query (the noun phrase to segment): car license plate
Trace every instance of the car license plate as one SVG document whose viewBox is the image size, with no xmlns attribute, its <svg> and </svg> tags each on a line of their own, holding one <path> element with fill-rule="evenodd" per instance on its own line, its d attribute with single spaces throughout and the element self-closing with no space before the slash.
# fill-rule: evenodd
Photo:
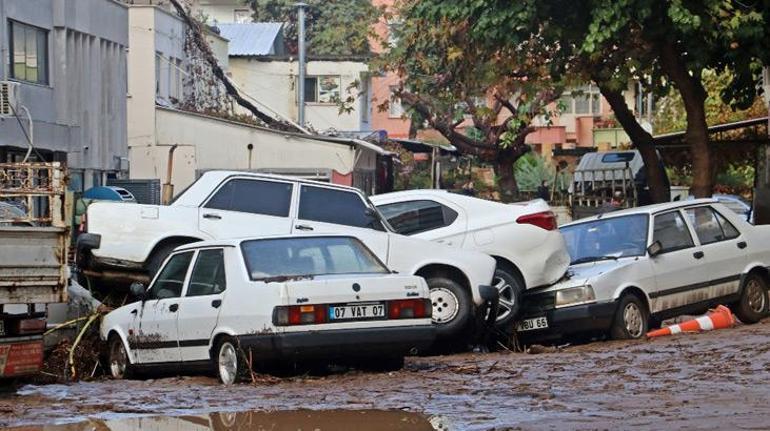
<svg viewBox="0 0 770 431">
<path fill-rule="evenodd" d="M 348 320 L 373 319 L 385 317 L 385 307 L 383 303 L 372 303 L 370 304 L 360 304 L 352 305 L 330 306 L 329 309 L 329 320 Z"/>
<path fill-rule="evenodd" d="M 527 331 L 532 330 L 543 329 L 548 328 L 548 322 L 546 317 L 538 317 L 522 320 L 517 323 L 517 331 Z"/>
</svg>

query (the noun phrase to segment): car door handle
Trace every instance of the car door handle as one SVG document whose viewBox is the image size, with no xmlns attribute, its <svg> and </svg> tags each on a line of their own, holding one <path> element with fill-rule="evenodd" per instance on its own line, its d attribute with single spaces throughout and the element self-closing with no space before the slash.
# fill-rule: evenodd
<svg viewBox="0 0 770 431">
<path fill-rule="evenodd" d="M 203 218 L 208 219 L 216 220 L 220 220 L 222 218 L 220 215 L 212 213 L 205 213 L 207 214 L 203 214 Z"/>
<path fill-rule="evenodd" d="M 176 312 L 178 310 L 179 306 L 178 304 L 171 304 L 169 307 L 169 311 L 172 312 Z"/>
<path fill-rule="evenodd" d="M 216 299 L 211 302 L 211 306 L 214 308 L 218 308 L 221 306 L 222 300 L 220 299 Z"/>
<path fill-rule="evenodd" d="M 310 231 L 314 230 L 314 228 L 310 226 L 306 225 L 295 225 L 295 229 L 305 231 Z"/>
<path fill-rule="evenodd" d="M 740 249 L 745 249 L 747 247 L 747 243 L 744 241 L 742 241 L 737 243 L 737 247 Z"/>
<path fill-rule="evenodd" d="M 135 315 L 139 312 L 138 311 L 137 309 L 132 309 L 130 313 Z"/>
<path fill-rule="evenodd" d="M 705 255 L 703 251 L 698 251 L 692 254 L 695 259 L 700 259 L 704 257 Z"/>
</svg>

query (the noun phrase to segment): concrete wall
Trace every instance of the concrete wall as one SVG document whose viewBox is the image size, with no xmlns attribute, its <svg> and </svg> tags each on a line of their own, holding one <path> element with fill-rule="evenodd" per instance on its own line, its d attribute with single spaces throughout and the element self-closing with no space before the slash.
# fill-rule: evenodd
<svg viewBox="0 0 770 431">
<path fill-rule="evenodd" d="M 121 167 L 120 159 L 126 157 L 126 48 L 128 44 L 128 19 L 126 7 L 113 0 L 0 0 L 0 79 L 9 79 L 8 62 L 9 54 L 8 19 L 35 26 L 48 30 L 48 84 L 43 85 L 21 81 L 20 88 L 21 103 L 28 108 L 33 118 L 35 146 L 43 150 L 65 152 L 67 162 L 76 178 L 82 174 L 85 188 L 100 180 L 108 173 L 114 173 Z M 26 141 L 16 119 L 0 119 L 0 145 L 7 154 L 12 148 L 27 149 Z"/>
<path fill-rule="evenodd" d="M 296 80 L 299 64 L 293 59 L 258 59 L 246 57 L 230 57 L 230 71 L 235 82 L 245 93 L 266 105 L 283 116 L 297 122 L 298 112 Z M 307 76 L 336 75 L 341 77 L 340 97 L 345 100 L 349 95 L 356 98 L 351 112 L 340 114 L 337 104 L 306 103 L 306 122 L 319 132 L 332 128 L 341 131 L 353 131 L 368 130 L 370 124 L 362 122 L 361 104 L 355 89 L 349 91 L 348 87 L 355 81 L 362 81 L 363 75 L 368 69 L 367 63 L 355 61 L 328 61 L 310 60 L 307 64 Z"/>
<path fill-rule="evenodd" d="M 172 181 L 176 192 L 180 192 L 195 179 L 196 171 L 215 169 L 255 170 L 264 169 L 304 169 L 333 170 L 345 176 L 354 171 L 368 172 L 375 170 L 376 156 L 373 152 L 359 149 L 353 146 L 288 134 L 196 114 L 161 108 L 156 108 L 156 142 L 153 146 L 131 148 L 132 171 L 130 176 L 136 179 L 159 178 L 165 183 L 169 150 L 172 144 L 180 145 L 174 150 Z M 252 151 L 248 149 L 249 144 L 253 146 Z"/>
</svg>

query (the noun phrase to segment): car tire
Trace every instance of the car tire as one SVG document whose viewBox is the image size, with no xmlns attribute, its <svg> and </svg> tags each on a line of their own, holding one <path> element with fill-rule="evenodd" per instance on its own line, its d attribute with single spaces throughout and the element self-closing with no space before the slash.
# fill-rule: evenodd
<svg viewBox="0 0 770 431">
<path fill-rule="evenodd" d="M 644 337 L 648 331 L 649 313 L 644 303 L 634 294 L 629 293 L 622 296 L 618 303 L 618 307 L 615 314 L 610 332 L 611 338 L 616 339 L 639 339 Z"/>
<path fill-rule="evenodd" d="M 470 293 L 455 281 L 444 277 L 431 277 L 426 279 L 430 292 L 430 298 L 433 305 L 432 314 L 433 323 L 436 325 L 437 338 L 443 339 L 451 337 L 456 335 L 467 328 L 472 317 L 473 311 L 472 299 Z"/>
<path fill-rule="evenodd" d="M 746 324 L 750 324 L 755 323 L 768 315 L 768 286 L 766 280 L 758 274 L 752 273 L 745 277 L 739 300 L 733 306 L 733 311 L 740 321 Z"/>
<path fill-rule="evenodd" d="M 499 264 L 495 271 L 492 286 L 498 290 L 499 294 L 499 301 L 498 316 L 496 320 L 496 327 L 505 329 L 510 326 L 518 315 L 520 308 L 520 303 L 522 295 L 525 289 L 524 283 L 520 276 L 508 264 Z"/>
<path fill-rule="evenodd" d="M 120 337 L 116 334 L 112 334 L 109 338 L 108 344 L 107 367 L 112 378 L 116 380 L 129 379 L 133 376 L 133 371 L 125 345 Z"/>
<path fill-rule="evenodd" d="M 213 363 L 216 372 L 220 382 L 225 385 L 231 385 L 238 382 L 245 371 L 245 365 L 239 347 L 235 341 L 229 337 L 223 337 L 217 344 L 214 352 Z"/>
<path fill-rule="evenodd" d="M 155 274 L 160 270 L 161 266 L 167 257 L 178 247 L 184 244 L 186 242 L 177 241 L 164 244 L 154 250 L 146 262 L 145 269 L 151 281 Z"/>
</svg>

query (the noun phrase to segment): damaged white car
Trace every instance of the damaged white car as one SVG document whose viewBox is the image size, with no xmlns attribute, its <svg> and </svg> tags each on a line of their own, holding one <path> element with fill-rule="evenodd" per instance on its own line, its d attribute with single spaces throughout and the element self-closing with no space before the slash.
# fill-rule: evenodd
<svg viewBox="0 0 770 431">
<path fill-rule="evenodd" d="M 347 236 L 297 236 L 234 240 L 208 241 L 178 247 L 166 260 L 148 288 L 134 283 L 131 291 L 142 300 L 114 310 L 103 319 L 99 336 L 108 343 L 108 366 L 113 378 L 126 378 L 140 368 L 214 369 L 223 383 L 232 384 L 250 365 L 312 359 L 323 361 L 357 361 L 367 367 L 379 369 L 401 368 L 404 356 L 428 349 L 435 339 L 435 327 L 431 323 L 431 306 L 427 284 L 422 277 L 391 273 L 359 239 Z"/>
<path fill-rule="evenodd" d="M 522 318 L 516 326 L 523 339 L 557 338 L 574 333 L 607 333 L 614 338 L 640 338 L 664 319 L 685 314 L 698 314 L 717 304 L 727 304 L 743 323 L 755 323 L 768 314 L 768 287 L 770 283 L 770 226 L 754 226 L 715 200 L 703 199 L 647 206 L 614 212 L 578 221 L 561 227 L 572 259 L 567 278 L 552 286 L 527 292 L 524 297 Z"/>
</svg>

